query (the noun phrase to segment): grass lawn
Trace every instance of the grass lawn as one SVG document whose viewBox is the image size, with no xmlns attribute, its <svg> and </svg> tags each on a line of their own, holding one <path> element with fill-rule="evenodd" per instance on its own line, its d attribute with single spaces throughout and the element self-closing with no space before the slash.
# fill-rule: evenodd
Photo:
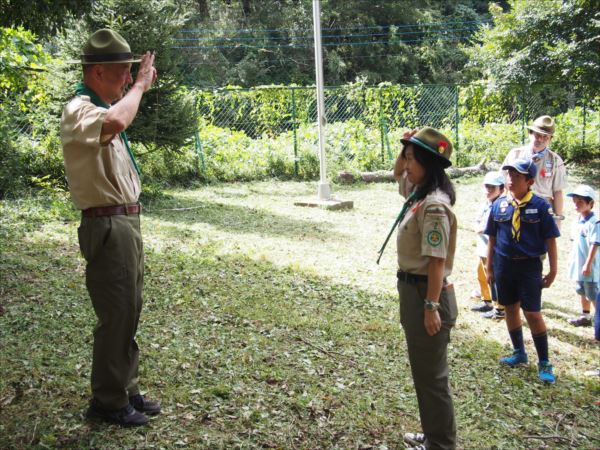
<svg viewBox="0 0 600 450">
<path fill-rule="evenodd" d="M 266 182 L 214 185 L 191 190 L 170 190 L 164 198 L 147 202 L 142 223 L 146 250 L 145 304 L 139 331 L 142 387 L 163 404 L 163 412 L 146 427 L 128 430 L 83 420 L 89 396 L 92 332 L 95 319 L 84 285 L 84 264 L 77 247 L 77 212 L 55 197 L 0 202 L 0 448 L 203 448 L 402 449 L 402 433 L 419 430 L 418 412 L 399 318 L 395 282 L 395 240 L 391 242 L 379 266 L 375 264 L 378 249 L 402 204 L 393 184 L 334 186 L 335 195 L 355 202 L 354 210 L 334 212 L 293 206 L 293 200 L 316 195 L 316 183 Z M 481 202 L 481 177 L 457 182 L 458 247 L 453 276 L 461 311 L 449 350 L 460 449 L 596 449 L 600 447 L 600 380 L 583 377 L 583 371 L 600 366 L 600 349 L 590 328 L 573 328 L 566 320 L 579 312 L 578 298 L 565 275 L 570 244 L 567 233 L 575 215 L 568 200 L 562 238 L 558 240 L 560 272 L 554 285 L 544 293 L 544 313 L 549 330 L 551 358 L 559 379 L 553 387 L 538 383 L 535 352 L 529 331 L 525 329 L 526 345 L 532 360 L 528 368 L 509 369 L 498 366 L 498 358 L 511 350 L 504 322 L 488 321 L 469 311 L 471 293 L 476 286 L 475 235 L 471 228 Z"/>
</svg>

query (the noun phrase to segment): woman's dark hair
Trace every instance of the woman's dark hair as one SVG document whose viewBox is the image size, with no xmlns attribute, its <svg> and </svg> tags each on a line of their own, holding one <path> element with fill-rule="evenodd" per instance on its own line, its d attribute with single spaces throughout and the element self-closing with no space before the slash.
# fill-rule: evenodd
<svg viewBox="0 0 600 450">
<path fill-rule="evenodd" d="M 425 181 L 417 188 L 416 199 L 422 199 L 438 188 L 447 194 L 450 199 L 451 206 L 455 204 L 456 196 L 453 185 L 443 168 L 439 157 L 429 151 L 422 148 L 417 145 L 413 144 L 413 152 L 415 160 L 425 169 Z M 406 149 L 406 146 L 403 153 Z"/>
</svg>

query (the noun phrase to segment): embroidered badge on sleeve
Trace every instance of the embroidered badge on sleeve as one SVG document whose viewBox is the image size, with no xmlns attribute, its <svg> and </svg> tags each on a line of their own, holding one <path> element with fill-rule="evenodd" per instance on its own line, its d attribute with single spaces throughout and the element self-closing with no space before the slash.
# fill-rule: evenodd
<svg viewBox="0 0 600 450">
<path fill-rule="evenodd" d="M 446 216 L 444 208 L 438 205 L 431 205 L 425 210 L 426 224 L 427 222 L 426 229 L 429 229 L 425 234 L 427 244 L 432 247 L 439 247 L 443 241 L 443 235 L 441 231 L 441 225 Z"/>
<path fill-rule="evenodd" d="M 434 229 L 434 230 L 429 231 L 427 235 L 427 241 L 430 246 L 434 247 L 438 247 L 442 242 L 443 241 L 442 234 L 438 231 Z"/>
</svg>

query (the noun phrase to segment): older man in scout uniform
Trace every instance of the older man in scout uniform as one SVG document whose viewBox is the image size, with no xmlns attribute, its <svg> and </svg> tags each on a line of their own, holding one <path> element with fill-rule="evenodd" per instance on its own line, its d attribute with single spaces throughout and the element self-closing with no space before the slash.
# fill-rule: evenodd
<svg viewBox="0 0 600 450">
<path fill-rule="evenodd" d="M 82 210 L 81 224 L 78 230 L 80 249 L 86 261 L 86 284 L 98 321 L 94 331 L 93 358 L 91 380 L 93 396 L 86 416 L 126 426 L 145 425 L 148 421 L 146 414 L 159 414 L 161 405 L 142 397 L 138 385 L 138 348 L 135 337 L 142 306 L 143 252 L 139 215 L 141 207 L 138 201 L 140 190 L 139 171 L 125 133 L 137 113 L 142 96 L 152 86 L 157 76 L 154 65 L 154 55 L 147 51 L 139 60 L 134 57 L 127 42 L 117 33 L 108 29 L 102 29 L 92 34 L 85 45 L 79 63 L 83 65 L 83 82 L 76 87 L 76 95 L 64 108 L 61 124 L 61 136 L 66 174 L 72 199 L 78 209 Z M 130 73 L 132 63 L 140 62 L 139 71 L 131 88 L 127 91 L 133 80 Z"/>
<path fill-rule="evenodd" d="M 549 202 L 552 207 L 556 219 L 563 219 L 563 210 L 564 200 L 563 191 L 567 183 L 566 169 L 563 161 L 560 156 L 551 150 L 549 146 L 555 131 L 555 120 L 551 117 L 546 115 L 537 118 L 531 126 L 526 126 L 529 131 L 530 141 L 528 145 L 512 149 L 505 158 L 503 166 L 513 162 L 517 159 L 531 159 L 536 164 L 537 174 L 532 189 L 534 193 Z"/>
</svg>

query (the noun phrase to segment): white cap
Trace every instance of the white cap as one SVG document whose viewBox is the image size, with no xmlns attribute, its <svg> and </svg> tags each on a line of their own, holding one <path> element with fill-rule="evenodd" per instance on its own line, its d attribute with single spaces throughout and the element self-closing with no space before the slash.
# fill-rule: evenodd
<svg viewBox="0 0 600 450">
<path fill-rule="evenodd" d="M 495 171 L 491 171 L 491 172 L 486 173 L 485 178 L 484 176 L 483 184 L 486 185 L 500 186 L 505 184 L 505 179 L 504 175 L 500 172 Z"/>
<path fill-rule="evenodd" d="M 566 194 L 569 197 L 577 196 L 590 198 L 595 201 L 596 199 L 596 194 L 595 190 L 591 186 L 582 184 L 582 185 L 577 186 L 573 191 Z"/>
</svg>

